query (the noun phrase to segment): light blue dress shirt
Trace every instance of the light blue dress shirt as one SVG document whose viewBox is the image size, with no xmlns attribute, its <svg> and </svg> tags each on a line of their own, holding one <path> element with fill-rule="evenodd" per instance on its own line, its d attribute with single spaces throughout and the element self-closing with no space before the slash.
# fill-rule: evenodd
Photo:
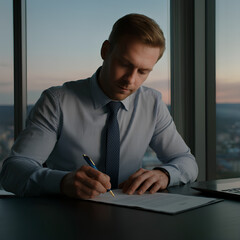
<svg viewBox="0 0 240 240">
<path fill-rule="evenodd" d="M 40 98 L 29 114 L 26 127 L 19 136 L 13 146 L 10 155 L 4 162 L 1 174 L 1 182 L 5 190 L 10 191 L 22 196 L 31 196 L 49 193 L 60 193 L 60 182 L 64 175 L 79 168 L 86 163 L 81 155 L 86 154 L 92 158 L 100 171 L 105 171 L 105 157 L 106 129 L 105 125 L 108 114 L 106 104 L 111 100 L 101 90 L 97 81 L 97 72 L 90 78 L 66 83 L 62 86 L 50 88 L 43 92 Z M 194 157 L 178 132 L 166 106 L 162 100 L 159 92 L 153 89 L 142 86 L 134 93 L 122 101 L 123 105 L 118 114 L 121 141 L 119 171 L 119 184 L 125 180 L 142 166 L 142 160 L 149 145 L 154 150 L 162 163 L 162 167 L 170 173 L 170 181 L 169 186 L 195 181 L 198 173 L 198 168 Z M 46 162 L 47 168 L 41 167 Z"/>
</svg>

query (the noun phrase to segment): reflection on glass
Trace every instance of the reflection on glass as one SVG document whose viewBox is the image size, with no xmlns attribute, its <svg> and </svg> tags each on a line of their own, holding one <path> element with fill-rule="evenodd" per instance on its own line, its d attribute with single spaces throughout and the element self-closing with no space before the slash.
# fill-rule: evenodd
<svg viewBox="0 0 240 240">
<path fill-rule="evenodd" d="M 163 0 L 159 1 L 153 0 L 146 1 L 140 0 L 135 0 L 131 1 L 127 0 L 117 1 L 107 0 L 97 1 L 72 1 L 70 5 L 68 1 L 44 0 L 40 1 L 36 0 L 27 0 L 27 16 L 28 70 L 28 105 L 30 106 L 35 103 L 44 89 L 54 85 L 60 85 L 64 82 L 71 80 L 75 80 L 90 77 L 102 63 L 100 55 L 100 49 L 104 40 L 107 39 L 113 24 L 117 19 L 129 13 L 141 13 L 147 15 L 155 20 L 160 26 L 165 34 L 167 47 L 163 57 L 155 66 L 154 70 L 146 81 L 146 85 L 157 89 L 162 93 L 164 102 L 170 106 L 170 78 L 169 74 L 170 70 L 169 17 L 169 0 Z M 146 161 L 152 162 L 157 160 L 150 148 L 146 154 Z"/>
<path fill-rule="evenodd" d="M 0 1 L 0 54 L 0 101 L 0 170 L 4 159 L 7 155 L 13 143 L 13 108 L 13 36 L 12 5 L 12 1 Z"/>
<path fill-rule="evenodd" d="M 240 17 L 239 12 L 240 6 L 240 2 L 236 0 L 227 1 L 223 0 L 218 0 L 216 3 L 216 142 L 217 170 L 216 168 L 218 178 L 236 177 L 240 177 L 240 70 L 239 66 L 240 46 L 239 44 L 240 40 L 240 30 L 239 25 Z"/>
</svg>

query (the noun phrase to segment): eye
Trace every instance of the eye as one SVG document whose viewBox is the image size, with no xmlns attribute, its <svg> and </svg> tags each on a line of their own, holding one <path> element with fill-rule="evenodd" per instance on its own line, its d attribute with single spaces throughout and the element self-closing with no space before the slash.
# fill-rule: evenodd
<svg viewBox="0 0 240 240">
<path fill-rule="evenodd" d="M 120 64 L 124 67 L 128 67 L 128 64 L 126 63 L 122 63 Z"/>
<path fill-rule="evenodd" d="M 128 65 L 126 62 L 120 59 L 118 59 L 118 61 L 119 65 L 123 67 L 127 67 Z"/>
<path fill-rule="evenodd" d="M 148 70 L 144 70 L 140 69 L 138 70 L 139 74 L 144 75 L 148 74 L 150 72 Z"/>
</svg>

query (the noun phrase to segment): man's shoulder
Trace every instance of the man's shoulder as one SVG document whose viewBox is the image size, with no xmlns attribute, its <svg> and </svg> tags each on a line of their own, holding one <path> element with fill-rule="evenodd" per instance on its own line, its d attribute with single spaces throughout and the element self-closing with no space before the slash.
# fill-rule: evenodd
<svg viewBox="0 0 240 240">
<path fill-rule="evenodd" d="M 91 78 L 85 78 L 87 79 L 82 79 L 70 81 L 65 82 L 62 86 L 62 88 L 69 88 L 71 89 L 80 88 L 78 87 L 82 88 L 84 86 L 89 84 Z"/>
<path fill-rule="evenodd" d="M 49 94 L 55 97 L 61 97 L 61 96 L 70 94 L 75 93 L 85 92 L 89 87 L 89 78 L 85 79 L 83 79 L 71 81 L 66 81 L 68 82 L 63 83 L 63 85 L 55 86 L 53 86 L 49 88 L 44 91 L 45 94 Z"/>
<path fill-rule="evenodd" d="M 162 99 L 162 95 L 161 92 L 157 90 L 150 87 L 145 86 L 141 86 L 139 89 L 139 95 L 143 97 L 148 97 L 149 99 L 149 97 L 154 99 L 156 100 L 160 100 Z"/>
<path fill-rule="evenodd" d="M 133 96 L 133 101 L 135 106 L 137 105 L 144 111 L 146 111 L 146 109 L 150 111 L 154 111 L 157 109 L 161 108 L 161 107 L 164 103 L 162 99 L 162 94 L 158 90 L 145 86 L 141 86 Z"/>
</svg>

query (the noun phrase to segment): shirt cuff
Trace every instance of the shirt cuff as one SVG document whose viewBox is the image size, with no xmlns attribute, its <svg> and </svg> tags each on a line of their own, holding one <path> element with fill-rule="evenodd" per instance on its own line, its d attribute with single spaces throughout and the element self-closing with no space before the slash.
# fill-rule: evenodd
<svg viewBox="0 0 240 240">
<path fill-rule="evenodd" d="M 166 166 L 168 165 L 164 166 L 163 166 L 155 168 L 156 169 L 158 169 L 164 172 L 169 174 L 169 180 L 168 187 L 172 186 L 179 185 L 180 178 L 180 174 L 179 170 L 178 170 L 175 168 L 171 166 Z"/>
<path fill-rule="evenodd" d="M 68 171 L 53 170 L 51 169 L 45 168 L 41 168 L 41 169 L 34 173 L 30 176 L 30 180 L 26 190 L 26 195 L 33 195 L 52 194 L 60 194 L 61 192 L 60 187 L 61 181 L 64 176 L 70 172 Z"/>
<path fill-rule="evenodd" d="M 45 190 L 50 193 L 54 193 L 59 194 L 61 193 L 60 184 L 61 186 L 61 181 L 64 176 L 69 173 L 68 171 L 50 170 L 50 172 L 47 177 L 44 186 L 45 186 Z"/>
</svg>

